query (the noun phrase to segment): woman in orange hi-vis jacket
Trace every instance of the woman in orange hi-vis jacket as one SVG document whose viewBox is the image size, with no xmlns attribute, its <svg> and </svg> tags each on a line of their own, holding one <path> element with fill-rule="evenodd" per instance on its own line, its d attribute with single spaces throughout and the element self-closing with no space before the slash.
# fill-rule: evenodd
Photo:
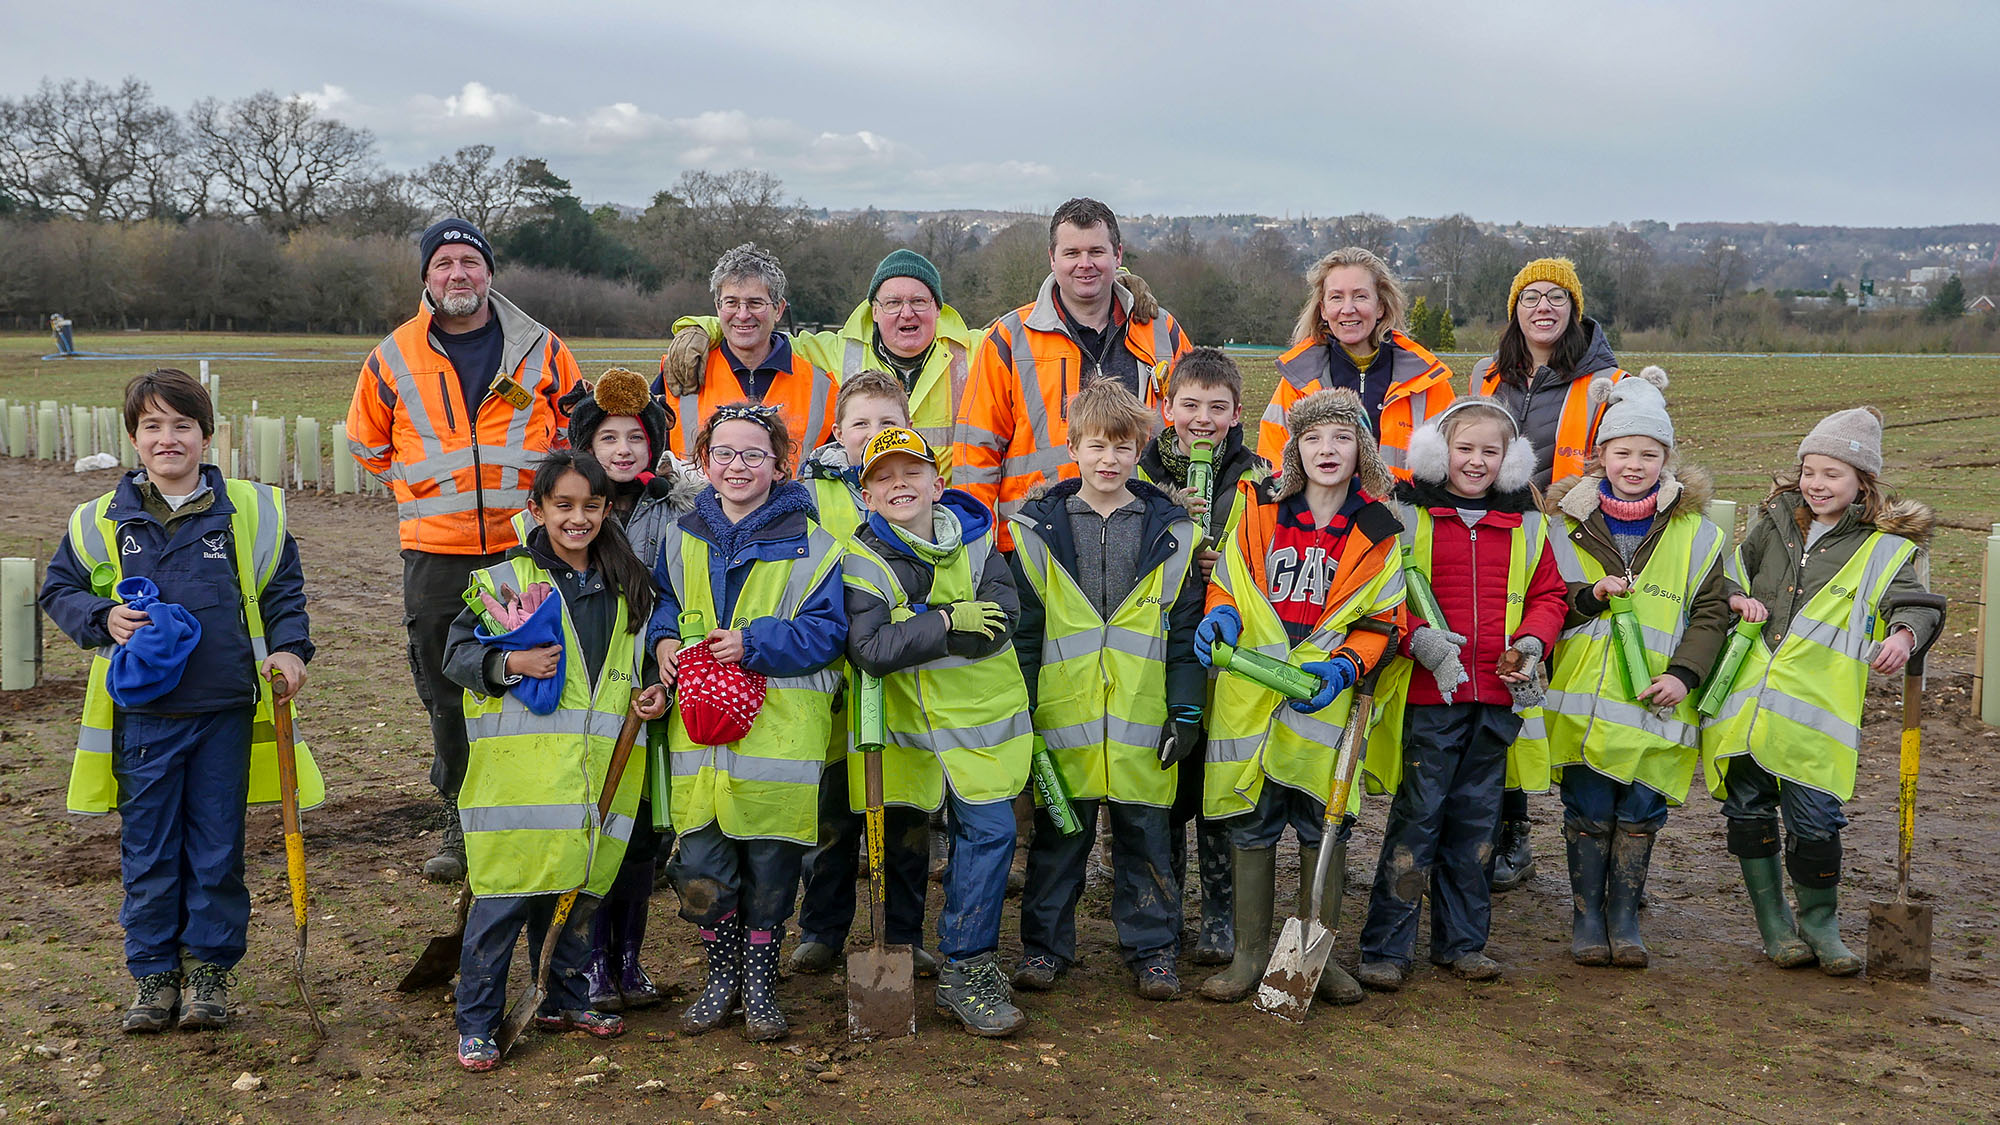
<svg viewBox="0 0 2000 1125">
<path fill-rule="evenodd" d="M 1509 292 L 1506 327 L 1495 355 L 1478 361 L 1470 379 L 1476 393 L 1494 397 L 1514 418 L 1535 452 L 1537 463 L 1533 484 L 1541 489 L 1582 472 L 1607 403 L 1590 404 L 1587 391 L 1594 377 L 1601 375 L 1615 381 L 1623 378 L 1600 325 L 1583 315 L 1584 296 L 1574 264 L 1564 257 L 1532 260 L 1517 273 Z M 1492 878 L 1493 891 L 1509 891 L 1532 877 L 1534 868 L 1525 791 L 1509 788 L 1504 797 Z"/>
<path fill-rule="evenodd" d="M 1285 415 L 1294 403 L 1320 390 L 1342 387 L 1355 390 L 1374 429 L 1383 462 L 1397 480 L 1411 479 L 1405 463 L 1409 438 L 1428 418 L 1442 412 L 1454 400 L 1449 367 L 1400 330 L 1408 308 L 1407 297 L 1382 258 L 1361 247 L 1346 247 L 1327 254 L 1313 265 L 1307 274 L 1307 294 L 1293 333 L 1292 345 L 1277 361 L 1280 377 L 1272 399 L 1260 420 L 1257 453 L 1276 464 L 1286 443 Z"/>
</svg>

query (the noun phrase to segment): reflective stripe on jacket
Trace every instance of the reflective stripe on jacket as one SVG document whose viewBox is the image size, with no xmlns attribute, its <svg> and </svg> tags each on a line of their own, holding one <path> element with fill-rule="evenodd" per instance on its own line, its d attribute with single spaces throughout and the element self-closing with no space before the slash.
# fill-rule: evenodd
<svg viewBox="0 0 2000 1125">
<path fill-rule="evenodd" d="M 1398 480 L 1411 480 L 1407 459 L 1409 441 L 1415 430 L 1452 403 L 1451 371 L 1443 362 L 1400 330 L 1393 330 L 1380 346 L 1392 349 L 1391 384 L 1383 396 L 1380 417 L 1375 420 L 1377 441 L 1383 463 Z M 1285 419 L 1292 404 L 1318 391 L 1332 388 L 1328 343 L 1324 337 L 1294 345 L 1277 359 L 1279 378 L 1271 401 L 1260 418 L 1257 454 L 1281 466 L 1283 451 L 1289 437 Z"/>
<path fill-rule="evenodd" d="M 777 407 L 791 437 L 794 469 L 801 458 L 833 437 L 833 406 L 837 389 L 833 377 L 795 350 L 791 352 L 791 369 L 773 378 L 762 404 Z M 700 391 L 682 396 L 672 404 L 675 416 L 668 429 L 670 451 L 684 459 L 691 459 L 696 436 L 710 415 L 728 403 L 750 400 L 721 346 L 708 350 Z"/>
</svg>

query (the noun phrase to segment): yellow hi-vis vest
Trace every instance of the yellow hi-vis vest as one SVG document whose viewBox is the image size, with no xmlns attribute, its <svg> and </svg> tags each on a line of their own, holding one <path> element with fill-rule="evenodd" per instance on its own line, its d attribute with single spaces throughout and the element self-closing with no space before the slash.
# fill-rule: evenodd
<svg viewBox="0 0 2000 1125">
<path fill-rule="evenodd" d="M 230 528 L 245 619 L 260 685 L 252 726 L 248 800 L 251 805 L 275 804 L 280 800 L 271 687 L 261 676 L 261 666 L 268 654 L 259 596 L 277 570 L 286 535 L 283 491 L 251 481 L 225 480 L 226 495 L 234 508 Z M 67 797 L 68 810 L 81 815 L 104 815 L 117 806 L 117 786 L 112 759 L 115 707 L 107 685 L 110 651 L 108 647 L 92 656 Z M 116 523 L 105 516 L 115 494 L 108 493 L 73 510 L 69 526 L 69 541 L 86 573 L 107 562 L 113 569 L 114 583 L 124 578 L 120 556 L 109 547 L 115 541 Z M 303 739 L 295 740 L 299 808 L 316 808 L 325 801 L 325 786 L 321 772 Z"/>
<path fill-rule="evenodd" d="M 1663 718 L 1656 709 L 1633 700 L 1617 670 L 1611 632 L 1611 610 L 1561 633 L 1555 648 L 1553 673 L 1544 705 L 1552 760 L 1559 774 L 1562 766 L 1580 763 L 1621 782 L 1643 784 L 1677 807 L 1685 800 L 1700 745 L 1696 693 L 1692 692 Z M 1648 661 L 1647 681 L 1664 673 L 1685 631 L 1694 597 L 1722 556 L 1726 535 L 1715 525 L 1693 514 L 1670 518 L 1630 593 Z M 1578 523 L 1565 517 L 1570 533 L 1553 539 L 1556 564 L 1566 582 L 1593 584 L 1607 574 L 1596 558 L 1575 546 Z"/>
<path fill-rule="evenodd" d="M 683 834 L 715 822 L 730 838 L 774 838 L 812 845 L 818 837 L 817 793 L 833 729 L 833 697 L 841 682 L 837 664 L 803 676 L 767 678 L 765 702 L 746 736 L 733 744 L 710 746 L 694 743 L 677 711 L 668 724 L 672 769 L 671 823 Z M 709 575 L 710 544 L 674 523 L 662 539 L 662 557 L 682 611 L 700 613 L 710 626 L 740 629 L 751 620 L 769 617 L 793 619 L 806 599 L 840 564 L 844 548 L 816 523 L 808 523 L 807 541 L 793 560 L 753 562 L 727 625 L 721 621 Z"/>
<path fill-rule="evenodd" d="M 1377 683 L 1375 702 L 1377 718 L 1371 725 L 1363 772 L 1369 793 L 1395 794 L 1404 769 L 1403 736 L 1409 684 L 1416 665 L 1391 649 Z M 1507 643 L 1511 643 L 1524 615 L 1526 593 L 1547 539 L 1547 521 L 1540 512 L 1526 511 L 1519 529 L 1506 529 L 1511 537 L 1504 626 Z M 1523 728 L 1508 751 L 1506 787 L 1542 791 L 1549 788 L 1548 750 L 1540 707 L 1523 712 Z M 1432 574 L 1433 518 L 1428 507 L 1397 505 L 1402 529 L 1400 537 L 1413 565 L 1428 578 Z M 1431 622 L 1433 628 L 1451 629 L 1448 622 Z"/>
<path fill-rule="evenodd" d="M 844 545 L 850 541 L 865 520 L 867 515 L 844 480 L 815 477 L 808 482 L 813 490 L 818 525 Z"/>
<path fill-rule="evenodd" d="M 1918 548 L 1909 540 L 1879 531 L 1871 533 L 1840 571 L 1805 603 L 1774 653 L 1762 638 L 1751 647 L 1718 714 L 1703 723 L 1700 747 L 1705 779 L 1713 797 L 1726 796 L 1723 761 L 1746 753 L 1785 784 L 1801 784 L 1847 801 L 1852 798 L 1870 655 L 1890 629 L 1879 607 L 1892 580 Z M 1737 559 L 1731 574 L 1744 573 Z"/>
<path fill-rule="evenodd" d="M 1308 715 L 1294 710 L 1282 694 L 1226 672 L 1215 678 L 1204 774 L 1203 816 L 1220 819 L 1253 811 L 1267 780 L 1301 791 L 1321 802 L 1328 800 L 1334 784 L 1334 768 L 1354 698 L 1352 689 L 1343 692 L 1326 708 Z M 1327 659 L 1343 644 L 1354 620 L 1390 612 L 1406 598 L 1402 569 L 1391 561 L 1343 602 L 1330 608 L 1312 634 L 1292 647 L 1285 626 L 1239 550 L 1227 549 L 1214 577 L 1232 597 L 1243 622 L 1238 646 L 1298 665 Z M 1359 811 L 1362 785 L 1351 789 L 1348 812 Z"/>
<path fill-rule="evenodd" d="M 941 479 L 950 484 L 952 444 L 957 402 L 962 396 L 969 369 L 969 353 L 964 343 L 946 337 L 941 316 L 936 343 L 908 396 L 909 423 L 935 454 Z M 854 312 L 844 333 L 839 375 L 842 382 L 864 370 L 886 370 L 872 346 L 872 304 L 866 301 Z M 857 319 L 865 319 L 859 338 L 854 334 Z"/>
<path fill-rule="evenodd" d="M 1023 571 L 1045 609 L 1042 658 L 1032 725 L 1042 737 L 1072 798 L 1168 807 L 1174 802 L 1178 767 L 1159 768 L 1158 747 L 1167 717 L 1166 666 L 1169 613 L 1191 571 L 1198 534 L 1191 519 L 1182 515 L 1169 524 L 1175 545 L 1171 555 L 1141 578 L 1108 620 L 1100 617 L 1086 595 L 1041 539 L 1032 520 L 1013 517 L 1014 540 Z"/>
<path fill-rule="evenodd" d="M 567 656 L 558 709 L 548 715 L 535 715 L 510 691 L 493 697 L 466 691 L 464 708 L 470 755 L 458 802 L 465 839 L 469 887 L 476 897 L 530 895 L 580 890 L 599 897 L 607 893 L 622 861 L 644 789 L 643 749 L 628 762 L 607 818 L 600 822 L 597 808 L 619 732 L 637 686 L 643 655 L 639 636 L 629 633 L 626 600 L 615 595 L 617 611 L 596 683 L 592 683 L 567 604 L 562 607 L 562 642 Z M 552 579 L 532 558 L 518 555 L 486 571 L 496 588 L 504 584 L 518 590 Z"/>
<path fill-rule="evenodd" d="M 947 656 L 899 670 L 882 679 L 888 743 L 883 752 L 884 802 L 935 811 L 942 805 L 946 783 L 960 800 L 977 805 L 1013 799 L 1027 785 L 1033 733 L 1026 690 L 1012 645 L 982 658 Z M 929 599 L 935 605 L 975 599 L 978 574 L 983 572 L 995 547 L 992 527 L 935 567 Z M 844 583 L 888 603 L 892 623 L 914 618 L 907 595 L 885 562 L 864 544 L 850 544 L 842 562 Z M 865 809 L 865 773 L 851 765 L 847 772 L 851 809 Z"/>
</svg>

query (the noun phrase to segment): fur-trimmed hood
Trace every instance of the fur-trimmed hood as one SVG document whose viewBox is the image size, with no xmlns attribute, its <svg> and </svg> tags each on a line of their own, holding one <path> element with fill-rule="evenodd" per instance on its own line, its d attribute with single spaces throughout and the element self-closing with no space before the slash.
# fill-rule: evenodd
<svg viewBox="0 0 2000 1125">
<path fill-rule="evenodd" d="M 1713 479 L 1706 470 L 1686 463 L 1664 469 L 1660 479 L 1657 510 L 1677 515 L 1683 512 L 1703 513 L 1714 496 Z M 1582 523 L 1598 510 L 1601 497 L 1599 485 L 1605 478 L 1601 470 L 1584 475 L 1567 478 L 1551 486 L 1542 507 L 1550 516 L 1566 516 Z"/>
<path fill-rule="evenodd" d="M 1875 529 L 1910 540 L 1920 547 L 1927 547 L 1933 535 L 1937 521 L 1934 509 L 1923 502 L 1911 499 L 1896 499 L 1891 502 L 1881 519 L 1874 524 Z M 1764 509 L 1782 509 L 1790 512 L 1793 524 L 1803 534 L 1812 517 L 1801 493 L 1794 487 L 1765 500 Z M 1850 520 L 1858 526 L 1869 526 L 1861 520 L 1860 507 L 1857 503 L 1842 519 L 1842 526 Z"/>
</svg>

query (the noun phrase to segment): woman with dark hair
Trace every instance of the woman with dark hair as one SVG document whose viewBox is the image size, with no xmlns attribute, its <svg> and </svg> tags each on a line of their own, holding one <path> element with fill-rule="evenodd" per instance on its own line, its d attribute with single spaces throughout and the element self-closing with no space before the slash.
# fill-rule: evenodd
<svg viewBox="0 0 2000 1125">
<path fill-rule="evenodd" d="M 1495 398 L 1514 418 L 1535 451 L 1536 467 L 1533 483 L 1539 490 L 1583 472 L 1606 401 L 1591 402 L 1587 393 L 1594 377 L 1601 375 L 1614 381 L 1624 378 L 1599 323 L 1584 316 L 1584 294 L 1573 262 L 1566 258 L 1544 258 L 1529 262 L 1514 276 L 1508 300 L 1507 324 L 1495 355 L 1478 361 L 1470 379 L 1480 394 Z M 1541 753 L 1511 758 L 1491 881 L 1495 891 L 1509 891 L 1533 876 L 1534 860 L 1529 838 L 1526 790 L 1546 791 L 1551 783 L 1545 744 Z M 1526 771 L 1519 767 L 1526 758 L 1534 761 Z"/>
</svg>

